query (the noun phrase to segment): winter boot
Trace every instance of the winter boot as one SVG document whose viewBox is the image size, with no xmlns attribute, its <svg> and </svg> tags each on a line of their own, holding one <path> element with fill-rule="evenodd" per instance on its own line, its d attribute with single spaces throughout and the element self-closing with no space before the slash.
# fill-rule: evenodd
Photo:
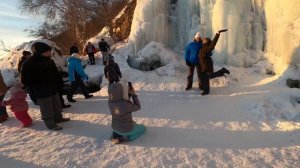
<svg viewBox="0 0 300 168">
<path fill-rule="evenodd" d="M 63 127 L 56 125 L 52 127 L 47 128 L 49 129 L 54 130 L 62 130 L 63 128 Z"/>
<path fill-rule="evenodd" d="M 186 91 L 191 89 L 192 88 L 193 80 L 193 76 L 188 76 L 187 79 L 187 85 L 185 89 Z"/>
<path fill-rule="evenodd" d="M 209 93 L 204 91 L 200 94 L 203 96 L 210 94 Z"/>
<path fill-rule="evenodd" d="M 76 100 L 75 100 L 71 98 L 72 99 L 68 99 L 69 102 L 76 102 Z"/>
<path fill-rule="evenodd" d="M 220 70 L 224 73 L 222 74 L 230 74 L 230 71 L 224 67 Z"/>
<path fill-rule="evenodd" d="M 111 136 L 111 140 L 113 144 L 119 144 L 123 142 L 128 141 L 128 137 L 127 136 L 123 136 L 118 134 L 114 132 L 113 133 Z"/>
<path fill-rule="evenodd" d="M 57 120 L 55 120 L 56 123 L 60 123 L 70 121 L 70 118 L 61 118 Z"/>
<path fill-rule="evenodd" d="M 62 108 L 70 108 L 71 106 L 72 105 L 62 104 Z"/>
<path fill-rule="evenodd" d="M 85 98 L 88 99 L 94 96 L 90 94 L 88 95 L 86 95 Z"/>
</svg>

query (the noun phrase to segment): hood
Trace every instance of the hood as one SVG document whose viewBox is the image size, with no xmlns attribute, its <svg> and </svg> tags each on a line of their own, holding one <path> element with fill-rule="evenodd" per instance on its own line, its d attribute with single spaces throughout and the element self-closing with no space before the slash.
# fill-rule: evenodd
<svg viewBox="0 0 300 168">
<path fill-rule="evenodd" d="M 78 53 L 74 53 L 70 56 L 76 58 L 80 60 L 82 60 L 80 55 Z"/>
<path fill-rule="evenodd" d="M 108 88 L 109 101 L 118 101 L 122 99 L 123 95 L 123 89 L 121 84 L 119 83 L 115 83 L 111 84 Z"/>
<path fill-rule="evenodd" d="M 22 86 L 22 84 L 18 81 L 17 80 L 11 88 L 10 87 L 10 92 L 13 93 L 17 93 L 23 91 Z"/>
<path fill-rule="evenodd" d="M 73 54 L 69 59 L 68 57 L 68 62 L 81 62 L 81 59 L 76 57 L 77 56 L 73 56 Z"/>
<path fill-rule="evenodd" d="M 114 60 L 108 60 L 107 64 L 109 65 L 113 65 L 115 63 Z"/>
</svg>

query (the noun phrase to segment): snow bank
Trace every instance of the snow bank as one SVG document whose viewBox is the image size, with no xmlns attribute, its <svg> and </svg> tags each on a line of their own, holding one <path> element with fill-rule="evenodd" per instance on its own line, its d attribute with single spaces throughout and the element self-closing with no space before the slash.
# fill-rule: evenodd
<svg viewBox="0 0 300 168">
<path fill-rule="evenodd" d="M 119 65 L 123 75 L 122 80 L 132 81 L 140 100 L 142 107 L 139 111 L 133 114 L 135 122 L 144 124 L 147 128 L 146 134 L 134 141 L 116 145 L 111 144 L 109 138 L 112 132 L 111 126 L 111 117 L 107 103 L 107 80 L 103 80 L 103 89 L 93 94 L 93 98 L 85 99 L 83 95 L 75 95 L 76 103 L 72 103 L 72 107 L 64 110 L 64 116 L 71 118 L 71 122 L 59 123 L 65 128 L 57 133 L 46 129 L 37 107 L 28 99 L 30 106 L 29 114 L 33 119 L 33 125 L 29 128 L 18 128 L 19 122 L 11 116 L 9 108 L 9 120 L 0 124 L 0 162 L 6 167 L 142 167 L 193 167 L 241 167 L 297 167 L 299 163 L 299 124 L 297 116 L 299 112 L 299 89 L 290 89 L 276 83 L 260 82 L 274 77 L 255 72 L 257 68 L 263 72 L 268 66 L 267 61 L 261 62 L 252 68 L 227 67 L 231 72 L 226 79 L 222 77 L 216 82 L 212 82 L 211 94 L 203 97 L 197 87 L 196 74 L 194 78 L 194 88 L 190 91 L 184 91 L 186 83 L 187 68 L 180 60 L 175 62 L 176 56 L 162 47 L 160 43 L 150 43 L 157 47 L 147 46 L 141 56 L 147 59 L 151 54 L 164 53 L 159 55 L 159 59 L 170 61 L 166 65 L 151 71 L 141 71 L 131 68 L 126 61 L 133 49 L 125 44 L 118 44 L 114 53 L 115 60 Z M 99 74 L 103 72 L 103 67 L 100 57 L 96 57 L 96 65 L 86 66 L 86 71 L 90 74 Z M 215 66 L 216 71 L 222 66 Z"/>
<path fill-rule="evenodd" d="M 33 43 L 38 42 L 42 42 L 47 44 L 52 47 L 51 53 L 51 57 L 54 61 L 59 69 L 60 69 L 65 72 L 68 72 L 67 68 L 67 64 L 66 60 L 67 58 L 62 56 L 62 52 L 59 46 L 58 46 L 53 42 L 49 40 L 41 38 L 36 39 L 38 40 L 34 40 L 27 42 L 25 42 L 15 48 L 3 58 L 0 62 L 0 66 L 1 72 L 7 85 L 7 86 L 11 86 L 16 79 L 17 79 L 19 75 L 17 71 L 18 62 L 22 56 L 22 52 L 24 51 L 28 51 L 32 52 L 31 47 Z M 85 70 L 89 77 L 89 81 L 86 82 L 90 85 L 100 85 L 102 81 L 103 71 L 103 67 L 91 68 L 89 64 Z M 87 64 L 87 58 L 84 58 L 83 64 Z M 63 80 L 68 81 L 68 77 Z"/>
<path fill-rule="evenodd" d="M 168 69 L 170 70 L 170 66 L 167 65 L 172 64 L 172 68 L 180 68 L 183 61 L 182 60 L 178 54 L 172 51 L 165 48 L 163 44 L 152 41 L 148 44 L 141 50 L 138 53 L 137 57 L 129 57 L 129 61 L 128 59 L 129 64 L 135 68 L 142 70 L 148 71 L 150 70 L 154 70 L 158 68 L 164 66 L 168 66 L 169 68 Z M 173 73 L 167 73 L 170 75 Z"/>
<path fill-rule="evenodd" d="M 52 58 L 58 67 L 62 70 L 67 72 L 66 64 L 65 59 L 62 55 L 62 52 L 60 48 L 55 43 L 51 41 L 40 37 L 41 38 L 37 38 L 37 40 L 33 40 L 28 42 L 25 42 L 20 45 L 16 47 L 3 58 L 1 59 L 0 64 L 1 73 L 2 73 L 7 86 L 11 86 L 13 82 L 17 79 L 18 75 L 17 69 L 18 63 L 22 56 L 22 52 L 25 51 L 29 51 L 32 53 L 31 47 L 33 43 L 38 42 L 42 42 L 47 44 L 52 48 L 51 53 Z"/>
</svg>

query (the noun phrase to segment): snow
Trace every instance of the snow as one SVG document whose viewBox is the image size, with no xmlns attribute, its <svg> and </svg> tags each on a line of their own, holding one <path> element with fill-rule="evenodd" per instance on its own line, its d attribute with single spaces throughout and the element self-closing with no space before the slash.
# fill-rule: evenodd
<svg viewBox="0 0 300 168">
<path fill-rule="evenodd" d="M 146 133 L 135 141 L 113 146 L 109 139 L 111 132 L 111 117 L 107 103 L 108 99 L 107 89 L 108 81 L 104 78 L 101 90 L 95 93 L 93 98 L 86 99 L 81 95 L 73 96 L 77 101 L 72 107 L 64 110 L 64 116 L 72 118 L 70 122 L 59 124 L 65 128 L 61 131 L 51 131 L 47 129 L 41 119 L 39 108 L 28 99 L 30 107 L 29 112 L 34 121 L 30 128 L 21 128 L 19 123 L 13 116 L 9 109 L 9 120 L 0 124 L 0 167 L 141 167 L 299 167 L 300 163 L 300 95 L 300 89 L 288 88 L 285 82 L 287 78 L 299 79 L 300 53 L 300 13 L 298 9 L 300 1 L 296 0 L 283 1 L 277 0 L 253 0 L 249 1 L 233 0 L 174 0 L 170 1 L 152 0 L 138 0 L 134 16 L 128 44 L 116 43 L 111 51 L 123 74 L 122 81 L 131 81 L 139 97 L 142 106 L 141 110 L 133 114 L 135 122 L 144 124 L 147 128 Z M 203 97 L 197 87 L 196 75 L 194 75 L 194 88 L 190 91 L 184 91 L 186 84 L 187 68 L 182 57 L 184 46 L 193 39 L 196 32 L 200 31 L 203 37 L 213 37 L 216 31 L 225 28 L 230 30 L 226 33 L 222 34 L 214 52 L 215 71 L 224 66 L 230 70 L 230 75 L 211 80 L 211 94 Z M 19 46 L 0 62 L 1 72 L 8 86 L 18 77 L 15 69 L 22 50 L 30 50 L 31 42 Z M 91 81 L 98 81 L 103 74 L 103 68 L 100 51 L 96 55 L 96 65 L 87 65 L 85 70 Z M 129 57 L 139 63 L 159 61 L 162 65 L 151 71 L 140 71 L 129 66 L 127 62 Z M 108 29 L 104 28 L 99 34 L 89 40 L 97 47 L 97 43 L 102 37 L 112 44 Z M 43 39 L 38 39 L 58 48 L 54 43 Z"/>
<path fill-rule="evenodd" d="M 4 80 L 7 86 L 12 86 L 13 83 L 18 76 L 17 68 L 19 60 L 21 59 L 23 50 L 24 51 L 28 51 L 32 53 L 31 48 L 32 44 L 36 42 L 42 42 L 48 44 L 52 49 L 51 57 L 59 68 L 60 69 L 64 71 L 67 71 L 65 59 L 60 53 L 61 51 L 60 47 L 59 47 L 53 42 L 49 40 L 40 37 L 35 40 L 29 41 L 30 42 L 25 42 L 16 47 L 10 52 L 1 59 L 0 62 L 1 72 L 3 76 L 5 76 Z"/>
<path fill-rule="evenodd" d="M 28 99 L 30 107 L 29 113 L 34 121 L 31 128 L 20 128 L 19 123 L 13 116 L 8 109 L 10 117 L 8 121 L 0 124 L 0 158 L 1 166 L 10 167 L 162 167 L 298 167 L 300 163 L 299 158 L 300 154 L 299 109 L 300 90 L 287 88 L 282 82 L 279 75 L 269 76 L 264 73 L 269 66 L 267 61 L 258 64 L 252 68 L 242 68 L 227 66 L 231 72 L 226 79 L 222 77 L 213 81 L 210 96 L 201 96 L 200 91 L 196 89 L 197 84 L 195 80 L 194 87 L 191 91 L 183 91 L 186 83 L 187 68 L 183 65 L 177 66 L 182 62 L 170 61 L 167 65 L 152 71 L 140 71 L 129 67 L 126 61 L 131 50 L 130 46 L 118 44 L 113 54 L 123 73 L 123 80 L 132 81 L 141 102 L 142 109 L 133 114 L 135 122 L 144 124 L 147 128 L 146 134 L 135 141 L 113 146 L 109 139 L 111 132 L 111 117 L 107 103 L 107 80 L 103 80 L 103 88 L 90 99 L 86 99 L 81 95 L 76 95 L 77 102 L 72 104 L 72 108 L 64 109 L 64 116 L 72 118 L 70 122 L 59 124 L 65 128 L 61 131 L 49 131 L 41 121 L 39 109 Z M 97 66 L 88 66 L 86 70 L 91 74 L 104 70 L 101 64 L 101 57 L 96 57 Z M 173 73 L 168 73 L 168 69 L 173 69 Z M 216 70 L 222 67 L 215 65 Z"/>
<path fill-rule="evenodd" d="M 110 45 L 114 43 L 114 41 L 112 37 L 110 35 L 109 30 L 109 26 L 108 28 L 107 26 L 103 28 L 100 33 L 97 33 L 99 34 L 95 36 L 86 41 L 86 42 L 85 46 L 88 42 L 91 42 L 94 46 L 95 48 L 99 48 L 98 43 L 99 41 L 100 43 L 101 39 L 103 39 Z"/>
</svg>

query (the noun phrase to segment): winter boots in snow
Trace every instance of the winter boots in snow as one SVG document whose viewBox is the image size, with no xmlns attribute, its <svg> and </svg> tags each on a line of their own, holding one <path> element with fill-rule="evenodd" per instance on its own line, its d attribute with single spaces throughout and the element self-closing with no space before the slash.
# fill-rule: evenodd
<svg viewBox="0 0 300 168">
<path fill-rule="evenodd" d="M 60 123 L 70 121 L 70 118 L 62 118 L 58 120 L 55 120 L 56 123 Z"/>
<path fill-rule="evenodd" d="M 113 132 L 111 136 L 111 142 L 114 144 L 120 144 L 120 143 L 128 141 L 128 140 L 127 136 L 123 136 L 118 134 L 114 132 Z"/>
<path fill-rule="evenodd" d="M 57 125 L 48 129 L 55 130 L 62 130 L 64 128 L 62 127 Z"/>
<path fill-rule="evenodd" d="M 223 67 L 221 70 L 223 73 L 224 74 L 230 74 L 230 71 L 227 69 Z"/>
</svg>

